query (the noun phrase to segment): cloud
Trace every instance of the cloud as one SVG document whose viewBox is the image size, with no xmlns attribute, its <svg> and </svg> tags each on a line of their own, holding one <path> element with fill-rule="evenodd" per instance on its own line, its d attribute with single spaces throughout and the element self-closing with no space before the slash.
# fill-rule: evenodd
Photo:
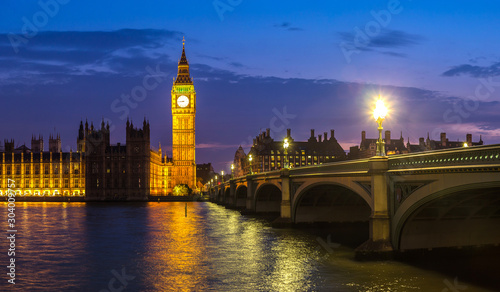
<svg viewBox="0 0 500 292">
<path fill-rule="evenodd" d="M 196 148 L 201 149 L 210 149 L 214 150 L 223 149 L 236 149 L 240 146 L 239 145 L 233 144 L 229 144 L 211 143 L 202 143 L 196 145 Z"/>
<path fill-rule="evenodd" d="M 381 53 L 387 55 L 391 56 L 396 57 L 406 58 L 407 56 L 407 54 L 400 53 L 394 52 L 383 52 Z"/>
<path fill-rule="evenodd" d="M 51 78 L 60 83 L 63 75 L 65 80 L 69 77 L 81 75 L 101 74 L 133 75 L 142 73 L 146 65 L 171 62 L 162 47 L 173 41 L 180 42 L 182 38 L 182 33 L 176 31 L 149 29 L 123 29 L 114 31 L 84 31 L 40 32 L 27 43 L 21 46 L 17 55 L 13 50 L 6 34 L 0 34 L 0 60 L 3 65 L 0 69 L 0 75 L 8 75 L 0 80 L 0 84 L 18 83 L 27 84 L 46 83 Z"/>
<path fill-rule="evenodd" d="M 371 51 L 395 57 L 406 57 L 406 55 L 401 53 L 390 51 L 380 51 L 377 49 L 395 49 L 413 46 L 420 44 L 424 39 L 421 35 L 412 34 L 397 30 L 392 30 L 384 29 L 378 34 L 372 37 L 370 37 L 363 32 L 340 32 L 338 33 L 342 42 L 342 46 L 351 48 L 362 51 Z"/>
<path fill-rule="evenodd" d="M 233 66 L 231 67 L 242 68 L 246 66 L 239 62 L 230 62 L 229 65 Z"/>
<path fill-rule="evenodd" d="M 274 27 L 287 30 L 288 31 L 300 31 L 304 29 L 297 27 L 292 27 L 290 23 L 288 22 L 283 22 L 279 24 L 275 24 Z"/>
<path fill-rule="evenodd" d="M 455 76 L 468 75 L 472 77 L 479 78 L 492 77 L 500 75 L 500 62 L 496 62 L 489 66 L 481 66 L 465 64 L 455 66 L 448 70 L 442 73 L 442 76 L 450 77 Z"/>
</svg>

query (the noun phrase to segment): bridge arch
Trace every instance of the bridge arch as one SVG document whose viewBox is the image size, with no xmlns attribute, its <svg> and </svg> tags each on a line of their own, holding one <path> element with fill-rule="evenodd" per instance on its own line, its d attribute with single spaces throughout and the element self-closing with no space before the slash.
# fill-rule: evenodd
<svg viewBox="0 0 500 292">
<path fill-rule="evenodd" d="M 394 247 L 401 250 L 425 248 L 456 247 L 500 243 L 500 200 L 500 178 L 498 173 L 480 174 L 465 173 L 463 179 L 447 180 L 443 183 L 434 182 L 417 190 L 406 199 L 397 210 L 393 217 L 393 227 L 392 235 Z"/>
<path fill-rule="evenodd" d="M 281 186 L 273 183 L 267 182 L 263 182 L 258 185 L 256 189 L 254 198 L 255 204 L 255 212 L 280 212 L 281 208 L 282 195 L 281 190 Z"/>
<path fill-rule="evenodd" d="M 226 204 L 230 204 L 232 203 L 232 199 L 230 195 L 230 188 L 227 186 L 226 185 L 224 192 L 224 203 Z"/>
<path fill-rule="evenodd" d="M 349 185 L 333 181 L 323 181 L 319 180 L 300 187 L 295 193 L 292 206 L 292 219 L 294 223 L 307 222 L 355 222 L 368 221 L 371 214 L 372 206 L 372 200 L 367 191 L 357 184 L 353 183 Z"/>
<path fill-rule="evenodd" d="M 242 185 L 237 186 L 236 191 L 236 207 L 246 207 L 247 190 L 247 186 L 244 184 L 240 184 Z"/>
</svg>

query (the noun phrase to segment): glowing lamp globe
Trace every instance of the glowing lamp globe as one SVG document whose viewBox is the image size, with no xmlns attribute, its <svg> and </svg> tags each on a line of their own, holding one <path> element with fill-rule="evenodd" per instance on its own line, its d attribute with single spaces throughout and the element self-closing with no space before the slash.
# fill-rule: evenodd
<svg viewBox="0 0 500 292">
<path fill-rule="evenodd" d="M 385 119 L 386 116 L 388 112 L 388 110 L 384 104 L 383 100 L 382 99 L 378 99 L 376 103 L 376 107 L 373 113 L 373 116 L 375 120 L 381 119 Z"/>
</svg>

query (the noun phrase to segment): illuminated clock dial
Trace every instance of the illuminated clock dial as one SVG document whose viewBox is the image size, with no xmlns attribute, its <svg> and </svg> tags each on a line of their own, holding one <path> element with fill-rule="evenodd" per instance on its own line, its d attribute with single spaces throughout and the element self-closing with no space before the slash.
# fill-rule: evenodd
<svg viewBox="0 0 500 292">
<path fill-rule="evenodd" d="M 178 97 L 177 102 L 178 106 L 181 107 L 186 107 L 189 103 L 189 98 L 187 96 L 181 95 L 183 96 Z"/>
</svg>

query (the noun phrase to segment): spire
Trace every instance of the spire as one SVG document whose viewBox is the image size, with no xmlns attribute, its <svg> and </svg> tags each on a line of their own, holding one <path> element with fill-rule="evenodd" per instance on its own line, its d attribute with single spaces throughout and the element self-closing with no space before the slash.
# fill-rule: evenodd
<svg viewBox="0 0 500 292">
<path fill-rule="evenodd" d="M 183 48 L 181 58 L 179 62 L 179 65 L 189 65 L 185 54 L 185 39 L 183 36 Z"/>
<path fill-rule="evenodd" d="M 183 48 L 181 58 L 178 63 L 178 72 L 177 77 L 174 82 L 174 84 L 192 84 L 192 81 L 190 77 L 189 70 L 189 66 L 187 58 L 185 52 L 185 40 L 183 36 Z"/>
</svg>

